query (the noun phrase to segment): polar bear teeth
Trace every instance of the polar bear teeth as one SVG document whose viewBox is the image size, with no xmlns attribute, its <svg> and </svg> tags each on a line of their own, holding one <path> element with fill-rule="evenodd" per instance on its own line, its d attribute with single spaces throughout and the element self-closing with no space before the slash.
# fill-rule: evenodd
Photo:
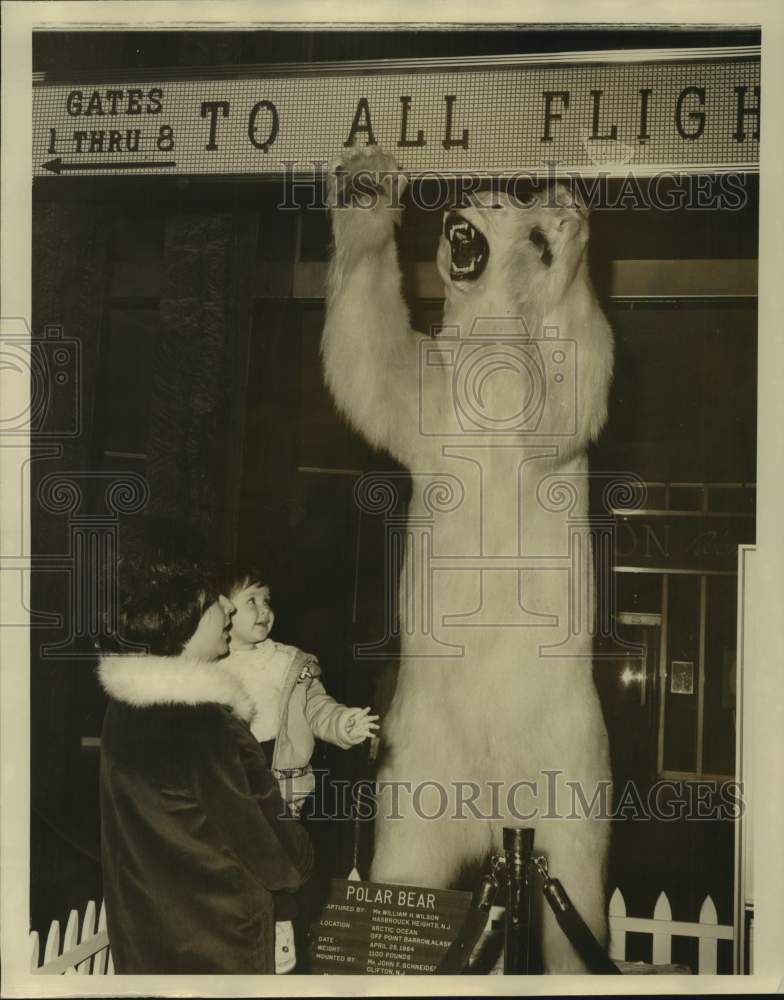
<svg viewBox="0 0 784 1000">
<path fill-rule="evenodd" d="M 453 280 L 476 280 L 485 269 L 489 255 L 489 246 L 485 236 L 467 220 L 456 212 L 451 212 L 446 218 L 444 226 L 444 234 L 450 245 L 451 255 L 450 273 Z"/>
</svg>

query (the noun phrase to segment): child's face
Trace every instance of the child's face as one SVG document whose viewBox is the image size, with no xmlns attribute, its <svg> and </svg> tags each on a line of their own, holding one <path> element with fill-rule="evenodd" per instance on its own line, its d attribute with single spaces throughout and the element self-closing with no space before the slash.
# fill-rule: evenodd
<svg viewBox="0 0 784 1000">
<path fill-rule="evenodd" d="M 236 612 L 232 620 L 231 643 L 233 649 L 247 649 L 267 638 L 274 622 L 274 614 L 271 608 L 269 587 L 263 585 L 251 584 L 232 592 L 232 601 L 236 608 Z"/>
</svg>

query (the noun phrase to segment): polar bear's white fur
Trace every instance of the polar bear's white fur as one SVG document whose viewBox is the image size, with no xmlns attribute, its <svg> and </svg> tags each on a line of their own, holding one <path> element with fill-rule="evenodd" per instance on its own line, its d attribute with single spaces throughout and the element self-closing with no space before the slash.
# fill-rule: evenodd
<svg viewBox="0 0 784 1000">
<path fill-rule="evenodd" d="M 322 347 L 325 378 L 341 412 L 374 445 L 387 450 L 412 472 L 413 491 L 408 517 L 412 538 L 423 523 L 431 526 L 432 573 L 409 546 L 400 585 L 401 663 L 394 700 L 383 725 L 386 754 L 379 773 L 380 805 L 371 878 L 442 888 L 454 883 L 464 867 L 499 849 L 503 825 L 535 825 L 537 845 L 600 941 L 606 941 L 605 873 L 609 833 L 607 820 L 545 818 L 571 811 L 565 781 L 578 782 L 587 799 L 611 778 L 607 736 L 591 670 L 593 591 L 588 523 L 587 447 L 603 427 L 612 365 L 612 336 L 587 277 L 587 214 L 559 187 L 547 201 L 524 206 L 504 195 L 475 195 L 470 205 L 446 217 L 437 259 L 446 294 L 443 331 L 435 338 L 411 330 L 393 234 L 402 212 L 383 180 L 373 205 L 332 208 L 334 250 Z M 581 963 L 548 911 L 544 914 L 542 946 L 546 970 L 553 972 L 583 971 Z M 376 148 L 345 157 L 349 191 L 358 171 L 394 171 L 395 161 Z M 408 782 L 420 791 L 418 801 L 398 791 L 397 813 L 384 782 Z M 434 506 L 428 484 L 444 482 L 453 502 Z M 538 363 L 539 382 L 519 362 L 520 352 Z M 545 792 L 550 781 L 561 789 L 557 803 Z M 476 372 L 461 384 L 465 364 L 474 364 Z M 448 805 L 442 816 L 443 796 L 431 781 L 447 790 Z M 457 418 L 460 392 L 470 406 Z M 471 782 L 480 783 L 470 808 Z"/>
</svg>

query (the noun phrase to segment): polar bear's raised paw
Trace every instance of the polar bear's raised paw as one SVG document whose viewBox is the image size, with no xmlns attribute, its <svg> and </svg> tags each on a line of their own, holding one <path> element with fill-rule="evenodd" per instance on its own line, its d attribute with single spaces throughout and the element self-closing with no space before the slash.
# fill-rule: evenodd
<svg viewBox="0 0 784 1000">
<path fill-rule="evenodd" d="M 353 149 L 331 163 L 328 170 L 327 187 L 328 204 L 331 210 L 337 246 L 348 237 L 345 231 L 350 226 L 352 243 L 360 242 L 368 247 L 391 238 L 394 227 L 400 223 L 403 208 L 402 197 L 408 182 L 394 157 L 377 146 L 370 146 L 359 149 Z"/>
</svg>

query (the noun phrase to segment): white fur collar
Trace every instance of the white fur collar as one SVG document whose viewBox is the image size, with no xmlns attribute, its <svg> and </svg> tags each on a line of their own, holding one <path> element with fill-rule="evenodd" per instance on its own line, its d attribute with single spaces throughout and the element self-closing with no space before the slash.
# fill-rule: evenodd
<svg viewBox="0 0 784 1000">
<path fill-rule="evenodd" d="M 253 705 L 238 679 L 226 670 L 222 661 L 206 662 L 183 657 L 129 656 L 109 656 L 102 658 L 98 668 L 99 680 L 105 691 L 113 698 L 135 707 L 149 707 L 155 705 L 195 705 L 215 703 L 229 706 L 242 720 L 249 721 L 253 714 Z"/>
</svg>

